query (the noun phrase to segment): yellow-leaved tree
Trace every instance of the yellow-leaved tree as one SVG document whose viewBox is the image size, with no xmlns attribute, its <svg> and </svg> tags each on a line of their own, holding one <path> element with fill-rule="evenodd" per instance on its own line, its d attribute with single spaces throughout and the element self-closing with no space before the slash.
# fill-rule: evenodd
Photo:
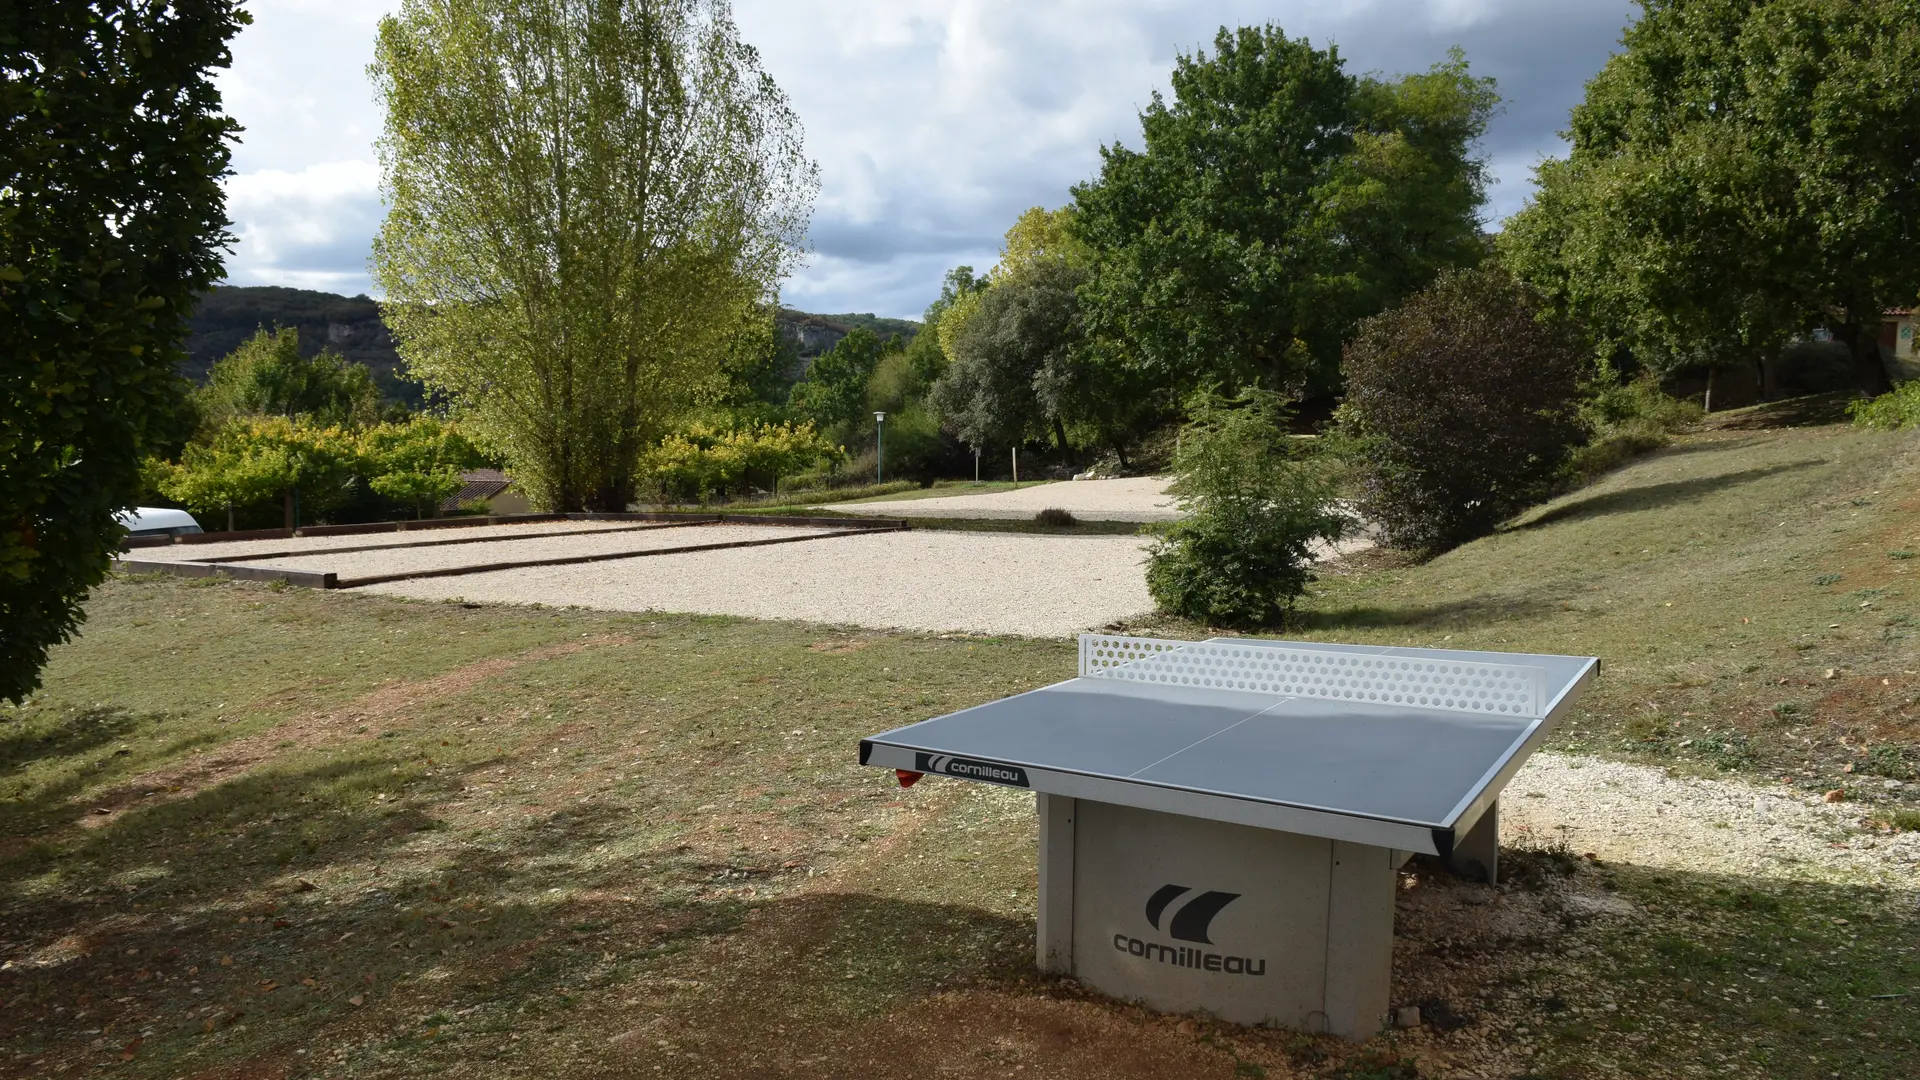
<svg viewBox="0 0 1920 1080">
<path fill-rule="evenodd" d="M 725 0 L 402 0 L 397 13 L 382 20 L 371 72 L 388 112 L 381 151 L 388 216 L 375 243 L 372 271 L 388 296 L 382 312 L 413 375 L 450 397 L 464 431 L 502 458 L 535 501 L 551 509 L 621 511 L 633 500 L 640 457 L 687 409 L 723 379 L 726 360 L 744 348 L 764 347 L 778 282 L 796 265 L 818 181 L 803 153 L 799 120 L 735 27 Z"/>
</svg>

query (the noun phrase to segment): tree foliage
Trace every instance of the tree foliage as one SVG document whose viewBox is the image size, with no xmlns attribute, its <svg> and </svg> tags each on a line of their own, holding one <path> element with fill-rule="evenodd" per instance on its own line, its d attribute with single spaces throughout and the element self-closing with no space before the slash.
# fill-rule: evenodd
<svg viewBox="0 0 1920 1080">
<path fill-rule="evenodd" d="M 1473 148 L 1497 101 L 1490 80 L 1473 78 L 1459 54 L 1429 72 L 1390 83 L 1347 75 L 1336 48 L 1321 50 L 1272 26 L 1219 32 L 1214 51 L 1177 58 L 1171 104 L 1157 94 L 1141 116 L 1145 149 L 1105 146 L 1099 179 L 1074 188 L 1076 229 L 1097 254 L 1094 277 L 1080 293 L 1095 359 L 1118 371 L 1115 382 L 1144 381 L 1176 395 L 1209 383 L 1293 389 L 1307 383 L 1332 387 L 1341 344 L 1357 318 L 1382 309 L 1447 266 L 1477 262 L 1484 169 Z"/>
<path fill-rule="evenodd" d="M 220 517 L 234 510 L 258 517 L 258 511 L 280 504 L 290 493 L 298 496 L 303 521 L 325 516 L 354 499 L 360 491 L 370 491 L 421 517 L 460 490 L 462 472 L 488 463 L 486 458 L 456 425 L 426 414 L 356 430 L 306 416 L 259 415 L 234 417 L 203 442 L 187 446 L 178 464 L 151 462 L 155 486 L 166 496 L 198 514 Z"/>
<path fill-rule="evenodd" d="M 425 517 L 462 489 L 464 472 L 485 464 L 485 457 L 457 426 L 428 415 L 418 415 L 404 422 L 380 424 L 361 433 L 358 446 L 359 470 L 371 491 L 413 509 L 416 517 Z"/>
<path fill-rule="evenodd" d="M 990 287 L 967 295 L 978 298 L 952 338 L 949 366 L 930 392 L 929 403 L 961 440 L 974 447 L 1018 445 L 1058 427 L 1059 415 L 1041 395 L 1040 385 L 1047 372 L 1064 367 L 1078 337 L 1076 288 L 1085 280 L 1084 266 L 1064 257 L 1039 258 L 1016 273 L 997 274 Z"/>
<path fill-rule="evenodd" d="M 891 338 L 883 341 L 870 330 L 857 327 L 811 364 L 804 379 L 793 387 L 789 404 L 796 416 L 843 441 L 854 441 L 872 425 L 868 407 L 868 386 L 883 359 L 890 353 L 901 351 L 898 339 Z"/>
<path fill-rule="evenodd" d="M 384 311 L 412 373 L 451 395 L 477 440 L 505 457 L 536 502 L 559 509 L 624 510 L 633 497 L 639 458 L 691 404 L 724 385 L 729 357 L 765 347 L 775 286 L 796 260 L 817 179 L 801 148 L 800 122 L 735 27 L 726 0 L 407 0 L 381 23 L 372 73 L 388 113 L 381 150 L 388 215 L 375 245 L 373 272 L 389 297 Z"/>
<path fill-rule="evenodd" d="M 1252 388 L 1231 401 L 1206 392 L 1192 402 L 1174 462 L 1175 481 L 1170 489 L 1188 515 L 1167 528 L 1150 553 L 1146 574 L 1150 591 L 1163 610 L 1214 625 L 1259 626 L 1282 622 L 1309 584 L 1315 545 L 1338 541 L 1351 524 L 1336 502 L 1334 487 L 1319 463 L 1292 459 L 1285 435 L 1286 415 L 1279 396 Z"/>
<path fill-rule="evenodd" d="M 1421 551 L 1442 550 L 1482 535 L 1548 493 L 1569 453 L 1584 437 L 1578 411 L 1579 381 L 1591 348 L 1574 326 L 1545 312 L 1537 294 L 1497 267 L 1448 272 L 1397 308 L 1363 321 L 1346 353 L 1347 394 L 1342 412 L 1359 444 L 1360 510 L 1394 546 Z"/>
<path fill-rule="evenodd" d="M 809 424 L 754 424 L 730 429 L 698 422 L 666 438 L 644 457 L 644 475 L 664 501 L 706 501 L 711 494 L 732 492 L 757 479 L 773 486 L 781 476 L 789 476 L 827 461 L 837 461 L 845 456 L 841 449 L 823 437 Z"/>
<path fill-rule="evenodd" d="M 200 407 L 206 424 L 216 429 L 238 415 L 308 417 L 323 425 L 362 426 L 376 421 L 381 396 L 369 369 L 325 349 L 312 357 L 301 357 L 298 329 L 281 327 L 271 331 L 262 328 L 228 356 L 216 362 L 209 373 L 209 382 L 200 395 Z"/>
<path fill-rule="evenodd" d="M 230 509 L 278 503 L 290 492 L 299 492 L 304 516 L 323 514 L 346 499 L 361 458 L 357 434 L 346 429 L 283 416 L 239 417 L 220 428 L 208 442 L 188 445 L 179 464 L 165 468 L 157 486 L 164 495 L 200 515 L 224 514 Z"/>
<path fill-rule="evenodd" d="M 88 590 L 102 579 L 125 532 L 114 517 L 138 497 L 144 453 L 166 437 L 183 396 L 175 371 L 193 298 L 218 279 L 226 218 L 219 178 L 226 174 L 235 124 L 223 114 L 211 73 L 229 64 L 228 41 L 248 17 L 232 0 L 181 0 L 159 5 L 116 0 L 0 4 L 0 254 L 0 698 L 19 700 L 35 688 L 49 648 L 75 632 Z"/>
<path fill-rule="evenodd" d="M 1570 156 L 1540 166 L 1536 199 L 1509 222 L 1501 243 L 1509 264 L 1561 309 L 1585 320 L 1604 344 L 1631 350 L 1656 368 L 1725 365 L 1772 353 L 1793 333 L 1826 324 L 1852 349 L 1859 388 L 1877 394 L 1889 385 L 1875 337 L 1883 308 L 1920 296 L 1920 261 L 1911 257 L 1920 210 L 1920 159 L 1911 140 L 1920 120 L 1920 4 L 1903 0 L 1644 0 L 1642 13 L 1572 115 Z"/>
</svg>

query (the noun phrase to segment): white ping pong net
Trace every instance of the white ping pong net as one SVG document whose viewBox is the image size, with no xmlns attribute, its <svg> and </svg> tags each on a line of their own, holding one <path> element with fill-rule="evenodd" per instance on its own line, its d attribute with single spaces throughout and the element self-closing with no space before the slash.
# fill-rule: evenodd
<svg viewBox="0 0 1920 1080">
<path fill-rule="evenodd" d="M 1079 640 L 1079 676 L 1086 677 L 1475 713 L 1539 718 L 1545 708 L 1545 671 L 1537 667 L 1427 657 L 1318 650 L 1287 643 L 1269 645 L 1212 643 L 1083 633 Z"/>
</svg>

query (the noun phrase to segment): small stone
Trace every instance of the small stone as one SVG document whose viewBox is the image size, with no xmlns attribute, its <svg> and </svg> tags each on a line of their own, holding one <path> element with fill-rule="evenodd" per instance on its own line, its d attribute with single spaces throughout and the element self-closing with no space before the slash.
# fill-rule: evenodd
<svg viewBox="0 0 1920 1080">
<path fill-rule="evenodd" d="M 1889 779 L 1884 782 L 1885 789 L 1891 791 L 1899 790 L 1905 786 L 1902 781 L 1894 779 Z"/>
<path fill-rule="evenodd" d="M 295 892 L 308 892 L 317 890 L 318 886 L 309 880 L 304 878 L 297 878 L 295 884 Z"/>
<path fill-rule="evenodd" d="M 1415 1005 L 1401 1006 L 1394 1012 L 1395 1027 L 1406 1029 L 1418 1027 L 1421 1023 L 1421 1016 L 1419 1007 Z"/>
<path fill-rule="evenodd" d="M 1828 680 L 1833 680 L 1838 678 L 1839 676 L 1837 669 L 1831 668 L 1825 669 L 1824 678 Z"/>
<path fill-rule="evenodd" d="M 1841 789 L 1834 789 L 1825 793 L 1824 797 L 1824 801 L 1828 803 L 1837 803 L 1842 802 L 1846 799 L 1845 792 Z"/>
</svg>

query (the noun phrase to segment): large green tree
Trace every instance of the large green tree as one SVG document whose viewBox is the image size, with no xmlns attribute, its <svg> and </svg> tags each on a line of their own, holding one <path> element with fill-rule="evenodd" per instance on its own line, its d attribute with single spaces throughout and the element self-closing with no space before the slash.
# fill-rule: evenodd
<svg viewBox="0 0 1920 1080">
<path fill-rule="evenodd" d="M 937 323 L 948 365 L 931 388 L 929 401 L 948 428 L 971 446 L 1017 445 L 1050 429 L 1062 451 L 1072 451 L 1064 425 L 1066 413 L 1077 405 L 1078 382 L 1070 375 L 1071 359 L 1080 337 L 1077 289 L 1087 281 L 1091 253 L 1070 228 L 1071 211 L 1034 207 L 1022 213 L 1006 234 L 1001 259 L 985 280 L 959 291 Z"/>
<path fill-rule="evenodd" d="M 125 532 L 113 516 L 138 497 L 143 455 L 168 438 L 183 395 L 175 372 L 193 300 L 219 277 L 227 222 L 219 180 L 227 171 L 235 124 L 223 114 L 211 74 L 231 62 L 227 43 L 248 17 L 233 0 L 64 0 L 0 4 L 0 698 L 19 700 L 35 688 L 49 648 L 75 632 L 88 590 L 102 579 Z"/>
<path fill-rule="evenodd" d="M 809 366 L 805 378 L 793 386 L 789 405 L 796 415 L 830 437 L 853 442 L 872 425 L 867 411 L 869 383 L 884 357 L 901 349 L 897 339 L 882 340 L 870 329 L 855 328 Z"/>
<path fill-rule="evenodd" d="M 1086 328 L 1102 362 L 1166 388 L 1170 397 L 1204 384 L 1331 387 L 1336 380 L 1340 347 L 1356 319 L 1382 309 L 1449 266 L 1477 261 L 1485 171 L 1473 148 L 1497 102 L 1491 81 L 1472 77 L 1459 53 L 1426 73 L 1391 82 L 1348 75 L 1336 48 L 1318 49 L 1271 26 L 1219 31 L 1213 52 L 1179 56 L 1172 77 L 1173 101 L 1156 96 L 1141 115 L 1144 150 L 1106 146 L 1099 178 L 1075 188 L 1076 230 L 1097 253 L 1093 279 L 1080 291 Z"/>
<path fill-rule="evenodd" d="M 1876 338 L 1882 310 L 1920 297 L 1920 261 L 1912 256 L 1920 231 L 1920 34 L 1920 3 L 1915 0 L 1644 0 L 1642 13 L 1571 117 L 1569 157 L 1541 166 L 1536 198 L 1507 224 L 1501 243 L 1506 262 L 1562 309 L 1582 317 L 1607 346 L 1630 350 L 1655 367 L 1722 366 L 1767 355 L 1794 333 L 1825 324 L 1851 349 L 1860 390 L 1877 394 L 1889 386 Z"/>
<path fill-rule="evenodd" d="M 503 457 L 539 503 L 558 509 L 624 510 L 634 496 L 638 459 L 694 401 L 721 393 L 729 364 L 744 350 L 765 349 L 775 288 L 797 259 L 817 178 L 802 152 L 800 122 L 735 27 L 725 0 L 405 0 L 381 23 L 372 72 L 388 113 L 381 150 L 389 214 L 376 242 L 373 267 L 402 356 L 417 377 L 450 395 L 478 441 Z"/>
<path fill-rule="evenodd" d="M 199 394 L 200 409 L 209 427 L 216 429 L 236 416 L 261 415 L 310 418 L 323 425 L 362 426 L 376 421 L 381 396 L 368 368 L 325 349 L 310 357 L 301 356 L 298 329 L 288 328 L 262 329 L 211 367 L 208 386 Z"/>
</svg>

